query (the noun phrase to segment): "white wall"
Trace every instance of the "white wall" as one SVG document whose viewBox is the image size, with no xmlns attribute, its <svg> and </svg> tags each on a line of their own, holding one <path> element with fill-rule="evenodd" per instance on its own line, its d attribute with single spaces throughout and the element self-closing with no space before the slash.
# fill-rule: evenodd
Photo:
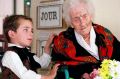
<svg viewBox="0 0 120 79">
<path fill-rule="evenodd" d="M 20 14 L 24 15 L 24 0 L 16 0 L 16 14 Z"/>
<path fill-rule="evenodd" d="M 14 5 L 13 0 L 0 0 L 0 34 L 4 33 L 3 32 L 2 28 L 3 30 L 3 25 L 2 27 L 3 23 L 3 18 L 7 16 L 8 15 L 10 15 L 14 13 L 14 7 L 13 3 Z M 8 3 L 8 1 L 9 1 L 9 2 Z"/>
<path fill-rule="evenodd" d="M 120 0 L 92 0 L 95 7 L 95 11 L 96 9 L 95 13 L 96 17 L 95 15 L 95 22 L 104 26 L 105 27 L 107 27 L 110 31 L 111 29 L 111 31 L 118 39 L 119 41 L 120 39 Z"/>
<path fill-rule="evenodd" d="M 4 33 L 3 32 L 3 25 L 2 27 L 3 23 L 3 19 L 8 15 L 10 15 L 14 14 L 14 0 L 0 0 L 0 34 Z M 24 14 L 24 0 L 16 0 L 16 8 L 15 6 L 16 10 L 16 14 Z"/>
</svg>

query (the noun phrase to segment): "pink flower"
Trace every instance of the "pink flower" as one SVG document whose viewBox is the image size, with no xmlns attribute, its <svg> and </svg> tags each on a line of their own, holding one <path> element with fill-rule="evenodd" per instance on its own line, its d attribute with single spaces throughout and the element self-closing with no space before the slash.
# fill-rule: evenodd
<svg viewBox="0 0 120 79">
<path fill-rule="evenodd" d="M 94 79 L 97 75 L 98 77 L 99 73 L 98 69 L 93 69 L 93 73 L 92 71 L 90 74 L 91 79 Z"/>
</svg>

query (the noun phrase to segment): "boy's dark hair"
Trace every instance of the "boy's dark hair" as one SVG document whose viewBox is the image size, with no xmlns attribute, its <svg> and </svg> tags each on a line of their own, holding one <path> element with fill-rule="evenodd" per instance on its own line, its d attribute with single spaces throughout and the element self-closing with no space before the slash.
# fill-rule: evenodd
<svg viewBox="0 0 120 79">
<path fill-rule="evenodd" d="M 32 22 L 32 19 L 30 17 L 23 15 L 10 15 L 12 16 L 8 16 L 4 19 L 3 26 L 3 32 L 6 39 L 4 39 L 8 42 L 10 42 L 11 41 L 9 35 L 8 34 L 9 30 L 15 31 L 15 33 L 18 28 L 20 24 L 19 21 L 21 19 L 23 19 L 28 20 Z"/>
</svg>

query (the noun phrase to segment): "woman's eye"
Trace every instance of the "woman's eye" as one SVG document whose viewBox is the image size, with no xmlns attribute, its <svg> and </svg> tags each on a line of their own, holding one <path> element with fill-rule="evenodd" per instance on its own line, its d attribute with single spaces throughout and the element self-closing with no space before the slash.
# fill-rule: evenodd
<svg viewBox="0 0 120 79">
<path fill-rule="evenodd" d="M 75 17 L 74 19 L 73 17 L 73 21 L 79 21 L 79 17 Z"/>
</svg>

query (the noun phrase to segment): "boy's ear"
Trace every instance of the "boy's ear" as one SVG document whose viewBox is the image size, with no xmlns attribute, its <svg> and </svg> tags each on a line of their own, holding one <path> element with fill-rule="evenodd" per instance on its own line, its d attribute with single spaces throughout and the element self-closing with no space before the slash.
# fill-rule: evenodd
<svg viewBox="0 0 120 79">
<path fill-rule="evenodd" d="M 15 32 L 11 30 L 9 30 L 8 34 L 10 38 L 14 38 L 15 34 Z"/>
</svg>

